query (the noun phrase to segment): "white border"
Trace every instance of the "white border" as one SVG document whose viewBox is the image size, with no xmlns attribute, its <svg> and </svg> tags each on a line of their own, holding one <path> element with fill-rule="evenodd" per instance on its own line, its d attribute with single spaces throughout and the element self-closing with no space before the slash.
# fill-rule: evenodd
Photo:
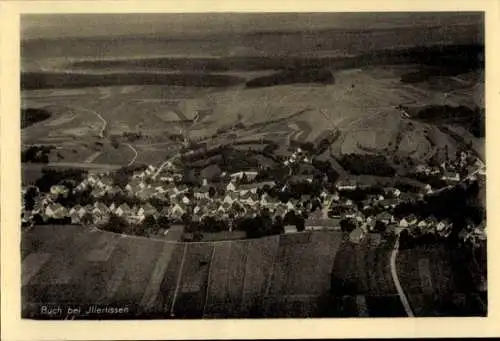
<svg viewBox="0 0 500 341">
<path fill-rule="evenodd" d="M 203 321 L 129 321 L 109 322 L 93 321 L 89 322 L 77 321 L 39 322 L 20 319 L 20 289 L 19 221 L 20 185 L 19 70 L 19 13 L 46 13 L 181 12 L 199 12 L 240 11 L 255 12 L 374 11 L 486 11 L 486 46 L 487 160 L 488 175 L 498 173 L 495 151 L 499 151 L 496 127 L 500 127 L 499 92 L 498 80 L 493 75 L 500 75 L 498 63 L 500 53 L 498 41 L 500 6 L 496 0 L 455 1 L 389 1 L 385 0 L 349 1 L 275 1 L 248 0 L 236 2 L 220 1 L 185 1 L 40 1 L 0 2 L 1 26 L 0 48 L 1 114 L 1 252 L 1 294 L 2 339 L 8 340 L 95 339 L 119 339 L 128 340 L 151 339 L 220 339 L 279 338 L 424 337 L 483 337 L 500 335 L 500 324 L 494 321 L 499 317 L 498 274 L 494 260 L 498 259 L 497 235 L 498 216 L 494 200 L 500 185 L 494 177 L 488 176 L 488 250 L 489 318 L 348 319 L 291 319 Z"/>
</svg>

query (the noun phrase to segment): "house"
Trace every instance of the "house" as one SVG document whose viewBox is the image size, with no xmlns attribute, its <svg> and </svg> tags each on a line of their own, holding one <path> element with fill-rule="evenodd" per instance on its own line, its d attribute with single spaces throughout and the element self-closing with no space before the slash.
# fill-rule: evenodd
<svg viewBox="0 0 500 341">
<path fill-rule="evenodd" d="M 445 171 L 441 178 L 441 179 L 446 181 L 453 182 L 458 182 L 460 181 L 460 177 L 458 173 L 454 172 Z"/>
<path fill-rule="evenodd" d="M 427 194 L 432 194 L 433 192 L 433 190 L 430 184 L 426 184 L 424 188 L 424 192 Z"/>
<path fill-rule="evenodd" d="M 209 186 L 205 185 L 195 191 L 194 192 L 194 197 L 198 199 L 207 198 L 209 198 Z"/>
<path fill-rule="evenodd" d="M 273 181 L 260 181 L 262 182 L 258 182 L 249 184 L 240 185 L 239 188 L 243 190 L 248 190 L 252 192 L 253 193 L 257 193 L 257 189 L 267 187 L 272 188 L 277 184 Z"/>
<path fill-rule="evenodd" d="M 288 210 L 294 210 L 296 208 L 295 204 L 291 201 L 289 200 L 286 204 L 287 211 Z"/>
<path fill-rule="evenodd" d="M 81 217 L 76 210 L 73 210 L 73 212 L 69 213 L 69 217 L 71 218 L 71 224 L 79 224 L 81 221 Z"/>
<path fill-rule="evenodd" d="M 43 213 L 45 218 L 52 218 L 54 216 L 56 209 L 56 208 L 55 204 L 51 204 L 46 207 L 44 212 Z"/>
<path fill-rule="evenodd" d="M 410 214 L 410 215 L 406 217 L 406 219 L 408 223 L 409 226 L 414 225 L 418 223 L 418 219 L 414 214 Z"/>
<path fill-rule="evenodd" d="M 131 210 L 129 206 L 125 203 L 123 203 L 115 210 L 115 214 L 120 217 L 127 216 L 131 213 Z"/>
<path fill-rule="evenodd" d="M 418 222 L 417 227 L 422 228 L 420 229 L 425 228 L 429 225 L 428 224 L 427 221 L 424 219 L 425 220 L 420 220 L 422 221 Z"/>
<path fill-rule="evenodd" d="M 409 225 L 408 221 L 404 218 L 402 218 L 399 223 L 399 226 L 403 228 L 407 228 Z"/>
<path fill-rule="evenodd" d="M 224 198 L 223 201 L 223 203 L 231 204 L 235 201 L 237 200 L 237 196 L 235 192 L 228 192 Z"/>
<path fill-rule="evenodd" d="M 296 233 L 298 232 L 296 226 L 292 225 L 285 225 L 284 228 L 284 233 L 287 234 Z"/>
<path fill-rule="evenodd" d="M 94 175 L 89 175 L 91 176 L 88 176 L 87 180 L 89 185 L 93 185 L 92 186 L 96 184 L 98 180 L 98 177 Z"/>
<path fill-rule="evenodd" d="M 236 186 L 232 180 L 231 183 L 230 181 L 226 187 L 226 191 L 234 191 L 236 190 Z"/>
<path fill-rule="evenodd" d="M 253 171 L 239 171 L 241 172 L 234 173 L 230 175 L 231 179 L 234 180 L 240 180 L 244 177 L 248 178 L 247 179 L 247 180 L 252 181 L 254 180 L 258 173 L 259 172 Z"/>
<path fill-rule="evenodd" d="M 398 200 L 396 199 L 386 199 L 384 200 L 379 201 L 379 203 L 377 204 L 386 209 L 394 208 L 398 204 Z"/>
<path fill-rule="evenodd" d="M 143 209 L 144 215 L 153 215 L 157 213 L 157 209 L 152 205 L 149 202 L 147 203 L 141 207 Z"/>
<path fill-rule="evenodd" d="M 183 204 L 179 203 L 176 203 L 171 209 L 171 214 L 174 216 L 179 217 L 183 215 L 187 211 Z"/>
<path fill-rule="evenodd" d="M 56 219 L 60 219 L 64 218 L 68 216 L 68 211 L 65 207 L 58 203 L 54 204 L 52 204 L 52 212 L 53 210 L 52 218 Z"/>
<path fill-rule="evenodd" d="M 172 183 L 174 180 L 175 179 L 171 176 L 163 176 L 162 178 L 161 176 L 159 180 L 163 182 L 165 182 Z"/>
<path fill-rule="evenodd" d="M 184 195 L 181 200 L 182 203 L 186 205 L 188 205 L 192 202 L 191 201 L 188 197 Z"/>
<path fill-rule="evenodd" d="M 52 185 L 50 189 L 50 193 L 55 196 L 67 196 L 68 192 L 69 194 L 69 190 L 66 186 L 62 185 Z"/>
<path fill-rule="evenodd" d="M 351 242 L 358 244 L 362 241 L 365 235 L 365 231 L 361 228 L 358 226 L 349 234 L 349 238 Z"/>
<path fill-rule="evenodd" d="M 341 191 L 342 190 L 355 190 L 357 187 L 357 182 L 353 179 L 350 179 L 346 180 L 340 180 L 336 185 L 337 190 Z"/>
<path fill-rule="evenodd" d="M 382 212 L 376 217 L 378 221 L 379 221 L 387 225 L 388 224 L 393 221 L 393 217 L 390 213 L 386 212 Z"/>
</svg>

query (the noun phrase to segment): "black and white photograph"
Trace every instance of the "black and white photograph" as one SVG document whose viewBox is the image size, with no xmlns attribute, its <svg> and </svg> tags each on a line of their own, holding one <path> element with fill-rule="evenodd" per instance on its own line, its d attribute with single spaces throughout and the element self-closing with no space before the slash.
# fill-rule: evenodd
<svg viewBox="0 0 500 341">
<path fill-rule="evenodd" d="M 20 14 L 20 83 L 21 175 L 20 248 L 21 318 L 27 320 L 197 320 L 216 319 L 434 317 L 488 317 L 488 299 L 485 128 L 485 12 L 229 12 Z"/>
</svg>

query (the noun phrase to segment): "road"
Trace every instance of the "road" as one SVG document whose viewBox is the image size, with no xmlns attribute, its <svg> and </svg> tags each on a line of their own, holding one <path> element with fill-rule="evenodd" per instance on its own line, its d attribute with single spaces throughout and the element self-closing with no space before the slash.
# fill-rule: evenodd
<svg viewBox="0 0 500 341">
<path fill-rule="evenodd" d="M 178 152 L 175 154 L 170 158 L 160 165 L 160 166 L 157 171 L 153 176 L 152 179 L 155 180 L 156 178 L 161 172 L 166 165 L 171 162 L 176 158 L 180 156 L 180 152 Z"/>
<path fill-rule="evenodd" d="M 333 201 L 333 198 L 329 199 L 331 200 L 324 201 L 326 202 L 324 203 L 321 211 L 322 213 L 322 219 L 329 219 L 328 214 L 329 209 L 332 201 Z"/>
<path fill-rule="evenodd" d="M 399 280 L 397 272 L 396 263 L 396 259 L 399 249 L 399 232 L 397 238 L 390 257 L 390 262 L 391 274 L 397 291 L 402 304 L 408 317 L 414 317 L 414 314 L 412 310 L 408 300 Z"/>
<path fill-rule="evenodd" d="M 136 149 L 129 143 L 126 143 L 127 146 L 134 152 L 134 156 L 131 161 L 127 164 L 127 166 L 131 166 L 135 161 L 138 155 L 138 153 Z"/>
</svg>

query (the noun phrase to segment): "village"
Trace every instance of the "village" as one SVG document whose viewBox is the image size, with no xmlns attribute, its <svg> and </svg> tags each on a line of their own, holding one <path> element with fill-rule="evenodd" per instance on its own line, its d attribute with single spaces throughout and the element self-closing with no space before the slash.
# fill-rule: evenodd
<svg viewBox="0 0 500 341">
<path fill-rule="evenodd" d="M 223 238 L 229 239 L 280 233 L 294 233 L 315 230 L 336 230 L 348 232 L 350 240 L 358 244 L 366 234 L 406 229 L 439 236 L 445 238 L 451 233 L 453 225 L 450 219 L 438 219 L 434 216 L 420 217 L 410 213 L 404 216 L 394 214 L 395 208 L 404 203 L 415 203 L 444 190 L 457 186 L 465 181 L 474 182 L 480 176 L 484 177 L 484 166 L 473 173 L 467 174 L 476 161 L 463 153 L 455 162 L 434 167 L 419 164 L 413 172 L 433 177 L 447 184 L 446 188 L 434 189 L 428 183 L 419 193 L 388 186 L 374 192 L 371 187 L 359 184 L 353 179 L 339 179 L 335 184 L 323 185 L 319 193 L 282 196 L 289 188 L 289 184 L 272 181 L 255 181 L 258 171 L 242 171 L 231 174 L 222 173 L 223 182 L 215 185 L 203 178 L 201 186 L 191 187 L 183 183 L 181 171 L 173 162 L 166 162 L 161 169 L 151 165 L 134 172 L 128 177 L 126 185 L 121 187 L 116 184 L 110 172 L 87 174 L 80 183 L 68 182 L 51 185 L 49 192 L 41 192 L 36 186 L 23 187 L 22 224 L 28 228 L 36 224 L 72 224 L 124 233 L 189 241 L 200 241 L 216 232 L 223 232 Z M 293 179 L 293 169 L 298 164 L 311 164 L 311 156 L 298 147 L 283 164 L 290 169 L 289 176 Z M 242 221 L 265 217 L 270 223 L 269 231 L 257 235 L 240 226 Z M 487 229 L 470 225 L 460 234 L 463 240 L 483 240 Z M 76 203 L 65 205 L 65 199 L 87 192 L 88 203 Z M 32 193 L 34 203 L 27 207 L 25 198 L 28 191 Z M 124 231 L 109 224 L 128 226 Z M 312 183 L 312 178 L 306 178 L 305 183 Z M 262 220 L 255 220 L 258 225 Z"/>
</svg>

